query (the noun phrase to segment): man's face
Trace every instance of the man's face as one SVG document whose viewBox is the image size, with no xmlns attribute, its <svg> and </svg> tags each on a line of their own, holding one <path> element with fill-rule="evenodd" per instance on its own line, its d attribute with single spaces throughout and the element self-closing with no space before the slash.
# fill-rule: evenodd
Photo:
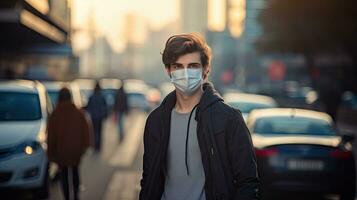
<svg viewBox="0 0 357 200">
<path fill-rule="evenodd" d="M 207 75 L 208 73 L 208 67 L 206 66 L 207 67 L 202 66 L 199 52 L 193 52 L 195 53 L 191 53 L 185 54 L 181 56 L 173 63 L 167 68 L 166 69 L 169 76 L 170 76 L 170 73 L 174 71 L 186 68 L 190 69 L 197 69 L 202 68 L 203 74 L 203 75 Z M 205 77 L 207 76 L 202 76 Z"/>
</svg>

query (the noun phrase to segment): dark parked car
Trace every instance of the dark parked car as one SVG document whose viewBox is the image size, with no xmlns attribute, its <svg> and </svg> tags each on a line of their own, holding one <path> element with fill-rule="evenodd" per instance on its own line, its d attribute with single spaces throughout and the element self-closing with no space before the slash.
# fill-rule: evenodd
<svg viewBox="0 0 357 200">
<path fill-rule="evenodd" d="M 346 136 L 339 135 L 334 127 L 331 117 L 324 113 L 307 110 L 284 108 L 272 108 L 252 111 L 247 121 L 247 124 L 251 132 L 257 158 L 259 177 L 260 175 L 262 196 L 265 197 L 275 193 L 284 192 L 306 192 L 324 195 L 337 194 L 343 199 L 354 199 L 355 191 L 355 163 L 353 154 L 351 148 L 351 138 Z"/>
</svg>

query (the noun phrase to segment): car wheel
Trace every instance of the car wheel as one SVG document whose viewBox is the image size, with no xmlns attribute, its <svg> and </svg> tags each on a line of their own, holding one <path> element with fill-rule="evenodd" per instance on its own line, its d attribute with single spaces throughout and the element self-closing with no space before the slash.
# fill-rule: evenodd
<svg viewBox="0 0 357 200">
<path fill-rule="evenodd" d="M 346 179 L 344 181 L 342 189 L 340 196 L 340 200 L 353 200 L 355 199 L 356 191 L 356 173 L 355 164 L 354 160 L 348 164 L 348 168 L 344 170 L 348 173 L 345 174 Z"/>
<path fill-rule="evenodd" d="M 340 194 L 340 200 L 354 200 L 355 198 L 354 191 L 353 193 L 349 192 L 350 193 L 344 193 Z"/>
<path fill-rule="evenodd" d="M 354 178 L 351 180 L 346 181 L 342 190 L 340 194 L 340 200 L 354 200 L 355 198 L 356 190 L 356 186 Z"/>
</svg>

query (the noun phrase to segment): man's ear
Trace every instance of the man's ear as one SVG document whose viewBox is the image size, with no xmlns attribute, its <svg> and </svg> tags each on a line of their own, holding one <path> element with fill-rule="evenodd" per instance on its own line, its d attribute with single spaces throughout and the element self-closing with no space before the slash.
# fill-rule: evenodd
<svg viewBox="0 0 357 200">
<path fill-rule="evenodd" d="M 208 77 L 210 71 L 210 67 L 209 66 L 205 66 L 203 69 L 203 80 L 206 80 Z"/>
</svg>

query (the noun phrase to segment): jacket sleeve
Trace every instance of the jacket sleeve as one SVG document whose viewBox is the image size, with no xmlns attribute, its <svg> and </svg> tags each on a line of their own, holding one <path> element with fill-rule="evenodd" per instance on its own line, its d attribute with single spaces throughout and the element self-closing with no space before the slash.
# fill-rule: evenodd
<svg viewBox="0 0 357 200">
<path fill-rule="evenodd" d="M 147 194 L 147 186 L 150 162 L 151 160 L 149 157 L 150 153 L 149 142 L 149 129 L 148 124 L 149 119 L 147 119 L 144 131 L 144 147 L 143 164 L 143 168 L 142 177 L 140 182 L 141 190 L 139 195 L 139 199 L 141 200 L 146 199 L 145 194 Z"/>
<path fill-rule="evenodd" d="M 251 138 L 250 133 L 248 129 L 240 112 L 235 110 L 235 118 L 231 127 L 233 127 L 230 131 L 229 137 L 227 142 L 228 146 L 229 157 L 231 162 L 231 166 L 233 171 L 233 177 L 235 189 L 234 200 L 253 200 L 258 199 L 258 191 L 259 185 L 257 169 L 256 159 Z"/>
</svg>

